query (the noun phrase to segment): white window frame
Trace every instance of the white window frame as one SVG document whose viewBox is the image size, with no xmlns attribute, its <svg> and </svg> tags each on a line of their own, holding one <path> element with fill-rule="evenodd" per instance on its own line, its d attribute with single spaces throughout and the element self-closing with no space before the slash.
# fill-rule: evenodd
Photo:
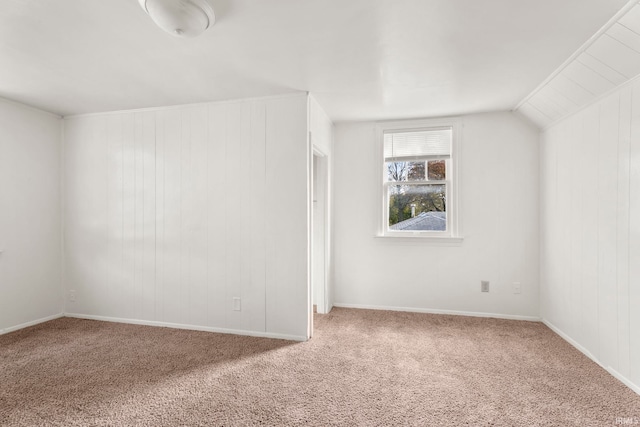
<svg viewBox="0 0 640 427">
<path fill-rule="evenodd" d="M 435 241 L 457 242 L 461 241 L 459 214 L 460 207 L 459 202 L 459 148 L 461 137 L 461 120 L 457 118 L 409 120 L 383 122 L 378 122 L 376 128 L 376 137 L 378 154 L 376 163 L 378 172 L 379 199 L 381 203 L 381 212 L 377 237 L 413 238 Z M 446 211 L 447 231 L 410 231 L 390 230 L 388 223 L 388 200 L 387 187 L 390 185 L 387 180 L 386 166 L 384 152 L 384 136 L 385 132 L 428 130 L 434 128 L 450 127 L 452 131 L 451 151 L 445 181 L 424 181 L 419 184 L 431 184 L 446 183 L 447 203 Z"/>
</svg>

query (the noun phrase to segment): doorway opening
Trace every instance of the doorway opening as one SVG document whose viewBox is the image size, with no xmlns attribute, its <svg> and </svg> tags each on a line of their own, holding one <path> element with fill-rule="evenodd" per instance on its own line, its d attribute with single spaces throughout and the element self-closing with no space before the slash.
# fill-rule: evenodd
<svg viewBox="0 0 640 427">
<path fill-rule="evenodd" d="M 329 281 L 329 261 L 328 194 L 328 157 L 314 148 L 313 159 L 313 169 L 312 198 L 313 202 L 312 213 L 312 256 L 311 267 L 312 297 L 313 311 L 322 314 L 328 313 L 330 308 L 329 303 L 328 285 Z"/>
</svg>

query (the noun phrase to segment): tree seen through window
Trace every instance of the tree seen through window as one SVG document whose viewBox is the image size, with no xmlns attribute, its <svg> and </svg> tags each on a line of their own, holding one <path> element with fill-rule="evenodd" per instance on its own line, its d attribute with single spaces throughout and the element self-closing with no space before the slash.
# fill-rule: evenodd
<svg viewBox="0 0 640 427">
<path fill-rule="evenodd" d="M 423 185 L 414 185 L 390 184 L 389 189 L 389 227 L 428 212 L 446 212 L 446 190 L 443 184 L 428 184 Z M 445 176 L 445 161 L 440 159 L 435 161 L 399 162 L 387 162 L 388 180 L 394 182 L 425 181 L 425 169 L 430 180 L 443 180 Z"/>
</svg>

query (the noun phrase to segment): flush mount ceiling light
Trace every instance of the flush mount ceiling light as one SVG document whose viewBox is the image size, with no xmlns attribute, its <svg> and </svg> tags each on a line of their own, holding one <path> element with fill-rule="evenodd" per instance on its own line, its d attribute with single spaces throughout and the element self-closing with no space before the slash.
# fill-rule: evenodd
<svg viewBox="0 0 640 427">
<path fill-rule="evenodd" d="M 194 37 L 200 34 L 213 25 L 215 21 L 215 15 L 212 7 L 207 0 L 138 0 L 140 5 L 145 11 L 160 28 L 175 36 L 182 37 Z"/>
</svg>

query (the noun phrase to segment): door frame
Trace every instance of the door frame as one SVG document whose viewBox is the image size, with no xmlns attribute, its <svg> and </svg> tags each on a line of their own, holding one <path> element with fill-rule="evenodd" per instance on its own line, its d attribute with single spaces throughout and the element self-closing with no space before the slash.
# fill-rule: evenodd
<svg viewBox="0 0 640 427">
<path fill-rule="evenodd" d="M 312 229 L 311 236 L 311 255 L 312 311 L 318 289 L 318 284 L 316 278 L 316 258 L 317 254 L 315 241 L 317 220 L 315 212 L 316 208 L 316 203 L 322 203 L 322 217 L 324 224 L 322 232 L 323 246 L 322 244 L 323 258 L 321 268 L 323 269 L 322 282 L 320 286 L 321 301 L 318 301 L 317 308 L 318 313 L 325 314 L 329 312 L 330 308 L 328 286 L 329 288 L 330 261 L 330 232 L 329 209 L 329 156 L 314 145 L 312 159 L 312 206 L 311 225 Z"/>
</svg>

